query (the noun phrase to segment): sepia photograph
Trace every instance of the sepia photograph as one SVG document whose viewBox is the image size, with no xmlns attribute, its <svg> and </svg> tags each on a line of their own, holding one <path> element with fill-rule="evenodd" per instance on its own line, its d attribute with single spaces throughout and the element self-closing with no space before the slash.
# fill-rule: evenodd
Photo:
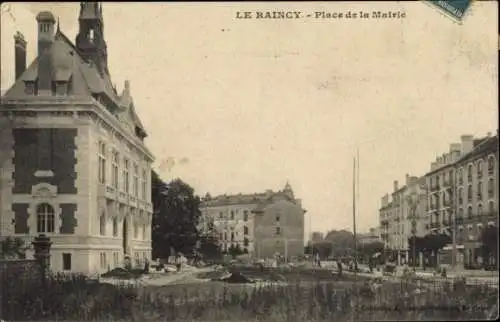
<svg viewBox="0 0 500 322">
<path fill-rule="evenodd" d="M 499 172 L 498 77 L 499 63 L 498 2 L 465 0 L 388 1 L 36 2 L 1 2 L 0 7 L 0 322 L 15 321 L 346 321 L 458 321 L 499 319 Z"/>
</svg>

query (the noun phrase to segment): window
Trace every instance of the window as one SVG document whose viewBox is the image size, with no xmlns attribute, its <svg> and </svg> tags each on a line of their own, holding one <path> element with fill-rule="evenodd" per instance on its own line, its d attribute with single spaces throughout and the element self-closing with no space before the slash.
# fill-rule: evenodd
<svg viewBox="0 0 500 322">
<path fill-rule="evenodd" d="M 228 239 L 227 236 L 228 238 L 227 233 L 228 232 L 224 232 L 224 240 L 226 240 Z"/>
<path fill-rule="evenodd" d="M 129 191 L 129 160 L 125 158 L 124 159 L 123 178 L 122 183 L 123 181 L 123 191 L 126 193 L 130 192 Z"/>
<path fill-rule="evenodd" d="M 245 247 L 249 245 L 249 241 L 248 238 L 244 238 L 244 245 Z"/>
<path fill-rule="evenodd" d="M 481 159 L 479 162 L 478 160 L 477 167 L 477 177 L 480 178 L 482 177 L 483 171 L 483 162 Z"/>
<path fill-rule="evenodd" d="M 141 186 L 142 196 L 141 196 L 143 200 L 146 200 L 147 182 L 147 173 L 145 169 L 143 169 L 142 174 L 142 179 Z"/>
<path fill-rule="evenodd" d="M 146 224 L 145 223 L 142 227 L 142 239 L 144 240 L 148 240 L 147 236 L 146 235 L 146 230 L 147 232 L 146 228 Z"/>
<path fill-rule="evenodd" d="M 220 233 L 220 239 L 223 240 L 224 240 L 224 237 L 223 233 Z"/>
<path fill-rule="evenodd" d="M 472 208 L 470 205 L 467 209 L 467 216 L 469 219 L 472 218 Z"/>
<path fill-rule="evenodd" d="M 114 252 L 113 255 L 113 263 L 114 267 L 118 267 L 119 263 L 119 256 L 118 252 Z"/>
<path fill-rule="evenodd" d="M 105 236 L 106 234 L 106 226 L 105 215 L 103 214 L 102 213 L 99 219 L 100 225 L 100 234 L 101 236 Z"/>
<path fill-rule="evenodd" d="M 231 220 L 234 220 L 234 212 L 235 211 L 231 210 Z"/>
<path fill-rule="evenodd" d="M 463 203 L 463 188 L 459 188 L 458 197 L 458 201 L 461 206 Z"/>
<path fill-rule="evenodd" d="M 244 235 L 248 235 L 248 233 L 249 231 L 247 226 L 244 226 Z"/>
<path fill-rule="evenodd" d="M 491 201 L 489 203 L 489 214 L 491 215 L 495 213 L 494 208 L 494 203 L 495 202 Z"/>
<path fill-rule="evenodd" d="M 282 231 L 281 232 L 281 228 L 280 227 L 276 227 L 276 228 L 275 232 L 276 236 L 280 236 Z"/>
<path fill-rule="evenodd" d="M 482 198 L 482 182 L 478 182 L 477 187 L 477 194 L 478 200 L 481 200 Z"/>
<path fill-rule="evenodd" d="M 106 146 L 103 142 L 99 142 L 99 146 L 98 157 L 99 161 L 98 166 L 98 175 L 99 183 L 104 184 L 106 180 Z"/>
<path fill-rule="evenodd" d="M 460 185 L 464 184 L 463 183 L 463 169 L 461 168 L 459 168 L 457 172 L 457 178 Z"/>
<path fill-rule="evenodd" d="M 468 186 L 468 190 L 467 197 L 469 202 L 473 201 L 472 200 L 472 186 L 470 183 Z"/>
<path fill-rule="evenodd" d="M 276 215 L 276 222 L 279 222 L 280 220 L 280 215 Z"/>
<path fill-rule="evenodd" d="M 488 172 L 490 175 L 494 173 L 495 167 L 495 157 L 493 156 L 489 156 L 488 159 Z"/>
<path fill-rule="evenodd" d="M 134 164 L 133 167 L 133 185 L 132 190 L 133 196 L 138 197 L 138 191 L 139 173 L 139 169 L 137 164 Z"/>
<path fill-rule="evenodd" d="M 119 165 L 119 153 L 115 150 L 114 152 L 113 150 L 112 163 L 112 169 L 111 173 L 112 177 L 111 179 L 112 187 L 116 189 L 118 189 Z"/>
<path fill-rule="evenodd" d="M 477 213 L 479 216 L 482 215 L 483 211 L 483 208 L 481 204 L 479 204 L 477 208 Z"/>
<path fill-rule="evenodd" d="M 63 266 L 63 270 L 68 271 L 72 270 L 71 269 L 71 253 L 63 253 L 62 256 Z"/>
<path fill-rule="evenodd" d="M 139 233 L 138 224 L 136 223 L 134 223 L 134 238 L 137 239 L 138 239 L 138 231 Z"/>
<path fill-rule="evenodd" d="M 95 38 L 95 34 L 93 29 L 90 29 L 89 32 L 89 40 L 92 44 L 94 42 Z"/>
<path fill-rule="evenodd" d="M 118 220 L 115 216 L 115 218 L 113 218 L 113 236 L 116 237 L 118 236 Z"/>
<path fill-rule="evenodd" d="M 468 169 L 467 175 L 468 179 L 468 182 L 472 182 L 472 178 L 473 166 L 472 164 L 469 164 Z"/>
<path fill-rule="evenodd" d="M 231 241 L 234 241 L 235 239 L 235 233 L 233 232 L 231 232 Z"/>
<path fill-rule="evenodd" d="M 100 267 L 101 269 L 105 269 L 107 268 L 107 264 L 106 253 L 102 252 L 100 254 Z"/>
<path fill-rule="evenodd" d="M 248 221 L 248 210 L 244 210 L 244 221 Z"/>
<path fill-rule="evenodd" d="M 458 215 L 459 218 L 463 218 L 463 208 L 459 208 Z"/>
<path fill-rule="evenodd" d="M 219 214 L 219 218 L 222 219 L 223 219 L 223 212 L 220 212 Z"/>
<path fill-rule="evenodd" d="M 494 179 L 492 178 L 491 177 L 488 181 L 488 197 L 491 198 L 494 196 Z"/>
<path fill-rule="evenodd" d="M 54 213 L 54 208 L 50 205 L 46 203 L 42 203 L 44 204 L 40 204 L 37 208 L 37 232 L 40 233 L 54 233 L 54 228 L 55 230 L 54 223 L 55 218 Z"/>
</svg>

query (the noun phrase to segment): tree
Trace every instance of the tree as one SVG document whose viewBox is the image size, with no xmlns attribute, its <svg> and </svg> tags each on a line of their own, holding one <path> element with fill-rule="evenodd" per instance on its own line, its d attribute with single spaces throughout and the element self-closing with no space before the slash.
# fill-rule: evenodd
<svg viewBox="0 0 500 322">
<path fill-rule="evenodd" d="M 194 195 L 194 189 L 180 179 L 176 179 L 167 184 L 162 181 L 157 174 L 153 170 L 152 177 L 153 221 L 152 233 L 153 255 L 154 258 L 166 258 L 170 255 L 170 246 L 176 251 L 185 254 L 192 254 L 200 237 L 197 227 L 201 214 L 199 209 L 200 201 L 199 197 Z"/>
<path fill-rule="evenodd" d="M 228 254 L 232 256 L 233 260 L 234 259 L 239 255 L 245 254 L 244 253 L 241 248 L 239 244 L 235 244 L 237 245 L 231 245 L 228 250 Z"/>
<path fill-rule="evenodd" d="M 384 244 L 378 241 L 374 241 L 366 244 L 362 244 L 360 247 L 360 250 L 363 255 L 370 257 L 378 253 L 382 254 L 384 250 Z"/>
<path fill-rule="evenodd" d="M 211 219 L 208 223 L 206 232 L 200 236 L 200 252 L 205 258 L 210 259 L 219 259 L 222 257 L 222 253 L 220 247 L 219 235 L 215 228 L 214 224 Z"/>
<path fill-rule="evenodd" d="M 0 258 L 5 259 L 21 259 L 25 258 L 25 254 L 27 249 L 30 247 L 25 244 L 24 240 L 18 237 L 7 236 L 4 240 L 1 241 L 1 251 Z"/>
</svg>

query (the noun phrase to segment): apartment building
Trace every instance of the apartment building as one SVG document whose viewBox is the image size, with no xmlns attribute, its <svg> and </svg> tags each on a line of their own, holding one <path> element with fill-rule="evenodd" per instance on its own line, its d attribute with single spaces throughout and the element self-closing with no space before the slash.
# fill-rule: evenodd
<svg viewBox="0 0 500 322">
<path fill-rule="evenodd" d="M 457 245 L 463 245 L 464 254 L 463 252 L 464 265 L 470 267 L 478 266 L 481 261 L 493 261 L 493 258 L 487 259 L 482 259 L 481 244 L 481 236 L 483 229 L 487 226 L 494 226 L 498 227 L 499 206 L 499 191 L 498 186 L 499 182 L 498 163 L 499 158 L 498 133 L 494 136 L 489 135 L 481 139 L 475 140 L 473 149 L 464 154 L 455 164 L 456 174 L 456 179 L 455 192 L 457 196 L 457 201 L 455 204 L 455 210 L 456 216 L 455 223 L 457 230 L 456 239 Z"/>
<path fill-rule="evenodd" d="M 279 253 L 284 256 L 296 256 L 303 255 L 304 249 L 304 215 L 306 211 L 302 209 L 300 199 L 295 198 L 291 186 L 287 183 L 283 189 L 276 192 L 269 190 L 263 193 L 210 196 L 203 198 L 200 208 L 202 215 L 203 229 L 208 229 L 210 225 L 218 232 L 222 250 L 227 251 L 229 247 L 239 245 L 241 249 L 258 258 L 270 258 Z"/>
<path fill-rule="evenodd" d="M 399 181 L 394 181 L 393 188 L 393 192 L 382 197 L 381 206 L 379 210 L 380 236 L 390 260 L 400 264 L 408 263 L 410 259 L 410 255 L 408 249 L 408 241 L 410 237 L 415 236 L 421 237 L 425 235 L 428 222 L 425 214 L 426 204 L 426 188 L 424 183 L 424 179 L 406 174 L 405 185 L 399 188 Z"/>
</svg>

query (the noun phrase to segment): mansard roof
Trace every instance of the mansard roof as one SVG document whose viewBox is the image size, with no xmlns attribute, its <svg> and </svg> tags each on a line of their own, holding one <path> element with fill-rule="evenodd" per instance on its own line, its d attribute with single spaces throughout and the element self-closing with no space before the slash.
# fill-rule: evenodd
<svg viewBox="0 0 500 322">
<path fill-rule="evenodd" d="M 110 76 L 106 73 L 100 73 L 96 66 L 85 61 L 80 55 L 76 47 L 62 31 L 58 29 L 54 37 L 54 40 L 48 51 L 42 55 L 50 55 L 50 59 L 52 66 L 52 71 L 51 76 L 54 81 L 71 81 L 72 96 L 97 96 L 105 97 L 106 106 L 110 112 L 116 115 L 121 114 L 128 114 L 131 120 L 138 129 L 146 136 L 146 132 L 136 112 L 130 92 L 128 91 L 118 95 L 111 81 Z M 29 66 L 10 88 L 5 93 L 5 98 L 21 98 L 25 96 L 25 82 L 35 82 L 38 77 L 38 72 L 39 56 L 33 60 Z"/>
</svg>

